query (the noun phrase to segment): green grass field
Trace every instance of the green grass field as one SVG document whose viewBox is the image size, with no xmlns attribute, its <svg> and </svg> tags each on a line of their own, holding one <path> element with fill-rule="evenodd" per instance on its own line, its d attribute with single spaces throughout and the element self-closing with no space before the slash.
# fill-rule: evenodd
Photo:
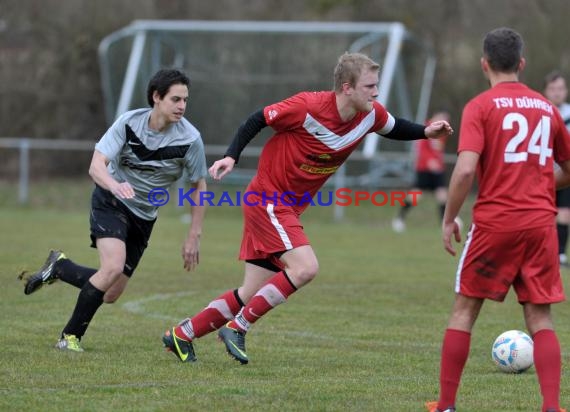
<svg viewBox="0 0 570 412">
<path fill-rule="evenodd" d="M 407 232 L 396 236 L 389 227 L 394 208 L 365 206 L 347 208 L 344 222 L 334 224 L 332 207 L 312 207 L 304 217 L 305 227 L 319 258 L 321 270 L 316 280 L 262 319 L 247 336 L 250 365 L 242 366 L 229 358 L 213 333 L 195 342 L 198 363 L 185 365 L 163 349 L 160 338 L 166 328 L 201 309 L 220 293 L 241 283 L 243 267 L 236 259 L 241 233 L 241 213 L 237 207 L 210 207 L 203 233 L 200 268 L 194 273 L 184 272 L 179 251 L 188 226 L 181 222 L 182 209 L 172 206 L 164 207 L 147 251 L 126 292 L 116 304 L 102 306 L 83 340 L 84 354 L 61 353 L 52 348 L 75 303 L 78 290 L 66 284 L 55 283 L 28 297 L 16 277 L 21 270 L 40 267 L 50 248 L 61 248 L 76 262 L 97 266 L 97 251 L 88 247 L 89 181 L 35 184 L 29 207 L 17 206 L 15 186 L 0 183 L 0 250 L 1 278 L 0 299 L 2 346 L 0 353 L 0 410 L 5 411 L 369 411 L 422 411 L 424 401 L 437 399 L 440 342 L 453 299 L 453 285 L 457 260 L 443 252 L 433 199 L 428 198 L 410 213 Z M 540 399 L 534 368 L 518 376 L 499 373 L 490 359 L 490 347 L 496 336 L 508 329 L 525 329 L 520 308 L 511 293 L 504 304 L 486 302 L 474 331 L 470 355 L 458 397 L 459 411 L 539 411 Z M 566 302 L 553 308 L 563 351 L 562 406 L 570 407 L 570 308 Z M 562 273 L 568 291 L 570 272 Z M 465 221 L 469 221 L 469 210 L 463 210 Z"/>
</svg>

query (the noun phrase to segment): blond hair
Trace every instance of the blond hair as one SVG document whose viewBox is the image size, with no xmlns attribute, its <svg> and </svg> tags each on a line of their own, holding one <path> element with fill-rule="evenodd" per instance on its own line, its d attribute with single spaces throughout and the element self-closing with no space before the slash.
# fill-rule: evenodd
<svg viewBox="0 0 570 412">
<path fill-rule="evenodd" d="M 338 62 L 334 70 L 334 88 L 335 92 L 341 92 L 343 83 L 347 83 L 354 87 L 359 78 L 364 71 L 377 71 L 380 69 L 380 65 L 362 53 L 349 53 L 347 52 L 339 57 Z"/>
</svg>

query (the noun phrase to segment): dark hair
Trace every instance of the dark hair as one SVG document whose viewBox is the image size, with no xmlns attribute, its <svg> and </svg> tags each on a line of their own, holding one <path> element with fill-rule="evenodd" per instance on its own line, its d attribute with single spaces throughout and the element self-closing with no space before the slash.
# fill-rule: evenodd
<svg viewBox="0 0 570 412">
<path fill-rule="evenodd" d="M 551 83 L 561 78 L 565 79 L 564 78 L 564 75 L 558 70 L 554 70 L 550 72 L 544 77 L 544 88 L 545 88 Z"/>
<path fill-rule="evenodd" d="M 175 84 L 179 84 L 186 85 L 189 89 L 190 85 L 190 79 L 182 72 L 175 69 L 160 69 L 150 80 L 147 89 L 147 98 L 148 104 L 152 107 L 154 107 L 153 95 L 155 91 L 157 91 L 161 99 L 167 94 L 171 86 Z"/>
<path fill-rule="evenodd" d="M 485 58 L 488 62 L 491 69 L 498 72 L 507 73 L 513 73 L 518 71 L 520 61 L 522 57 L 524 43 L 520 34 L 513 29 L 502 27 L 491 31 L 485 35 L 483 46 L 483 53 Z"/>
</svg>

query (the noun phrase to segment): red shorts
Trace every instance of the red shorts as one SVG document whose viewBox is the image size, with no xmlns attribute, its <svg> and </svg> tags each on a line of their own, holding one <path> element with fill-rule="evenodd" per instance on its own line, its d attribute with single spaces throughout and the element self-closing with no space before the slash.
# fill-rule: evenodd
<svg viewBox="0 0 570 412">
<path fill-rule="evenodd" d="M 558 259 L 558 243 L 555 225 L 513 232 L 494 233 L 482 230 L 472 225 L 463 250 L 456 275 L 455 291 L 465 296 L 503 301 L 511 285 L 516 292 L 519 303 L 548 304 L 565 300 Z"/>
<path fill-rule="evenodd" d="M 292 208 L 284 205 L 263 204 L 260 201 L 258 206 L 243 205 L 244 225 L 243 236 L 239 256 L 240 260 L 246 260 L 267 259 L 278 267 L 283 269 L 283 264 L 275 254 L 296 248 L 310 243 L 303 230 L 299 217 Z"/>
</svg>

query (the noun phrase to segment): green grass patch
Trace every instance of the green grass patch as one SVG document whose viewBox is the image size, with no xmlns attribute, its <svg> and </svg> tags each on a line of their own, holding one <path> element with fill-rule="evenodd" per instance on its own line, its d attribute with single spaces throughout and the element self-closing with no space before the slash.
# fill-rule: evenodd
<svg viewBox="0 0 570 412">
<path fill-rule="evenodd" d="M 0 274 L 2 282 L 0 297 L 2 348 L 0 355 L 0 410 L 147 411 L 422 411 L 424 402 L 437 397 L 440 344 L 453 299 L 453 287 L 457 260 L 443 252 L 436 206 L 429 196 L 410 213 L 407 232 L 396 236 L 389 227 L 395 208 L 366 206 L 346 208 L 344 221 L 335 223 L 331 206 L 310 208 L 302 220 L 318 256 L 321 270 L 316 279 L 254 326 L 248 336 L 249 365 L 242 366 L 228 358 L 214 334 L 196 340 L 197 364 L 181 364 L 173 355 L 164 352 L 160 339 L 165 329 L 202 308 L 221 292 L 240 285 L 244 267 L 237 259 L 242 223 L 239 207 L 210 207 L 204 227 L 199 270 L 190 274 L 183 270 L 180 249 L 188 225 L 180 220 L 186 211 L 173 205 L 163 207 L 147 252 L 125 293 L 117 303 L 101 307 L 83 340 L 84 354 L 59 353 L 52 347 L 75 305 L 78 289 L 57 282 L 28 297 L 16 277 L 21 270 L 40 267 L 50 248 L 61 248 L 78 263 L 97 266 L 97 252 L 89 247 L 88 218 L 89 197 L 92 186 L 88 181 L 43 182 L 32 187 L 30 205 L 18 206 L 15 185 L 0 183 Z M 511 293 L 504 304 L 486 302 L 474 331 L 471 352 L 458 397 L 459 411 L 532 411 L 540 408 L 539 388 L 533 369 L 519 375 L 507 375 L 497 371 L 490 358 L 491 345 L 497 335 L 508 329 L 524 329 L 521 309 Z M 563 352 L 562 406 L 570 406 L 568 367 L 570 360 L 570 307 L 565 303 L 553 307 Z M 570 272 L 562 273 L 568 289 Z M 467 209 L 463 220 L 470 221 Z"/>
</svg>

